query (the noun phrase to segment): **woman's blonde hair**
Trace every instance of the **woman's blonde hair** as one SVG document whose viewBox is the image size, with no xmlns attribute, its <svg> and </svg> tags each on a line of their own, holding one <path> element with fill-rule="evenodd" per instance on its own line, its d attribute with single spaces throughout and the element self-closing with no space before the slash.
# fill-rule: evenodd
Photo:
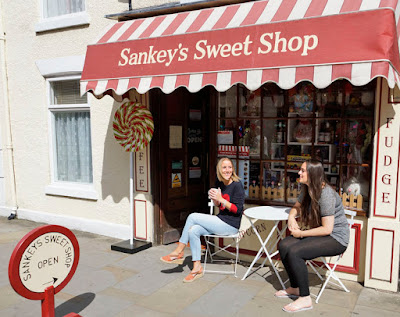
<svg viewBox="0 0 400 317">
<path fill-rule="evenodd" d="M 240 177 L 236 174 L 234 165 L 231 159 L 227 157 L 223 157 L 217 162 L 216 172 L 218 180 L 221 182 L 223 181 L 223 177 L 221 172 L 222 168 L 222 165 L 223 161 L 227 160 L 231 163 L 232 167 L 232 173 L 231 177 L 232 181 L 238 182 L 240 179 Z"/>
</svg>

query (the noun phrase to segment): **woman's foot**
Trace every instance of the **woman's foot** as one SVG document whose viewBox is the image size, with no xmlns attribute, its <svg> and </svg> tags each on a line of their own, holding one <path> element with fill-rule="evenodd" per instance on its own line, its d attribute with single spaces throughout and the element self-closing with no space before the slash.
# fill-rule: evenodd
<svg viewBox="0 0 400 317">
<path fill-rule="evenodd" d="M 198 269 L 197 270 L 193 269 L 190 274 L 185 277 L 183 281 L 185 283 L 189 283 L 195 281 L 195 280 L 200 278 L 203 277 L 204 273 L 203 268 L 201 267 Z"/>
<path fill-rule="evenodd" d="M 170 254 L 166 256 L 161 257 L 160 260 L 166 263 L 179 264 L 183 264 L 184 258 L 184 253 L 183 251 L 179 253 L 175 253 L 175 251 Z"/>
<path fill-rule="evenodd" d="M 296 288 L 290 287 L 284 290 L 279 290 L 281 291 L 276 292 L 274 296 L 278 298 L 287 298 L 287 297 L 291 298 L 295 297 L 299 297 L 299 288 Z"/>
<path fill-rule="evenodd" d="M 311 297 L 309 296 L 305 296 L 303 297 L 299 297 L 298 299 L 291 303 L 287 305 L 282 308 L 284 311 L 294 313 L 292 312 L 297 312 L 313 309 Z"/>
</svg>

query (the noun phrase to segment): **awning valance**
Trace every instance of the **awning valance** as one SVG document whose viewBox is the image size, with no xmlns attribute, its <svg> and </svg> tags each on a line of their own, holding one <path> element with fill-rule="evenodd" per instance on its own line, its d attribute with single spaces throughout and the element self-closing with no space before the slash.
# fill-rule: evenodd
<svg viewBox="0 0 400 317">
<path fill-rule="evenodd" d="M 224 91 L 240 82 L 253 91 L 266 82 L 274 82 L 284 89 L 291 88 L 301 81 L 310 81 L 318 88 L 324 88 L 337 79 L 345 78 L 355 85 L 365 85 L 377 76 L 386 78 L 389 86 L 400 85 L 400 64 L 398 42 L 400 5 L 394 0 L 266 0 L 246 2 L 239 4 L 115 23 L 107 28 L 93 45 L 88 45 L 81 81 L 81 93 L 92 92 L 98 99 L 107 94 L 119 99 L 132 88 L 143 94 L 156 86 L 166 93 L 170 93 L 180 86 L 185 86 L 190 92 L 195 92 L 208 85 L 212 85 L 219 91 Z"/>
</svg>

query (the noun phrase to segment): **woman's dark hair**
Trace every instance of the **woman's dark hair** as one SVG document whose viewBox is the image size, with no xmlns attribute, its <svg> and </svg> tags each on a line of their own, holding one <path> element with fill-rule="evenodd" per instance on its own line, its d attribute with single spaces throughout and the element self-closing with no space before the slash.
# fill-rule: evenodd
<svg viewBox="0 0 400 317">
<path fill-rule="evenodd" d="M 311 159 L 306 161 L 306 169 L 307 173 L 308 185 L 302 184 L 302 191 L 303 189 L 305 194 L 300 209 L 300 219 L 303 225 L 313 228 L 321 226 L 321 219 L 319 203 L 318 203 L 321 196 L 322 189 L 327 183 L 323 165 L 319 160 Z"/>
</svg>

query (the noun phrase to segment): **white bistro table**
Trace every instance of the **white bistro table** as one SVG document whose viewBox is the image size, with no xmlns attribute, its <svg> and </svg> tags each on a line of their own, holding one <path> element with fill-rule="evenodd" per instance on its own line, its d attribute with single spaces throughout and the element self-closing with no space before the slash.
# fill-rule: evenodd
<svg viewBox="0 0 400 317">
<path fill-rule="evenodd" d="M 270 263 L 284 290 L 286 288 L 275 266 L 272 261 L 272 257 L 274 257 L 279 251 L 277 250 L 271 254 L 269 250 L 273 250 L 277 244 L 280 238 L 282 239 L 287 227 L 287 222 L 280 230 L 278 226 L 281 221 L 288 220 L 289 213 L 291 208 L 282 206 L 261 206 L 257 207 L 249 208 L 244 211 L 244 214 L 249 220 L 253 229 L 261 244 L 261 247 L 258 252 L 250 266 L 245 274 L 242 279 L 243 280 L 248 276 L 255 263 L 259 260 L 263 253 L 265 253 L 266 257 L 262 263 L 257 269 L 263 267 L 267 259 Z M 254 226 L 254 222 L 258 220 L 274 221 L 274 224 L 270 232 L 264 241 L 262 239 L 260 235 Z M 272 246 L 267 245 L 270 239 L 275 231 L 277 232 L 278 238 Z"/>
</svg>

